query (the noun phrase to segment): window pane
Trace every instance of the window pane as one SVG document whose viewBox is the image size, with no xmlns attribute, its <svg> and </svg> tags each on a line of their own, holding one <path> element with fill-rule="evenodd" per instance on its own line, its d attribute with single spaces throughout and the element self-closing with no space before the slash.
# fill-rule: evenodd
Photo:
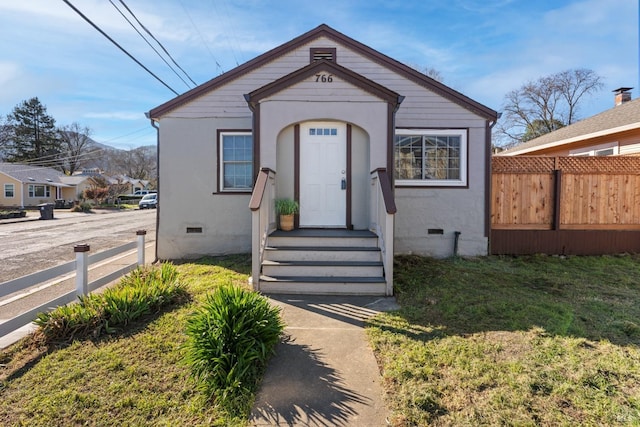
<svg viewBox="0 0 640 427">
<path fill-rule="evenodd" d="M 251 134 L 226 134 L 222 136 L 222 175 L 223 189 L 227 190 L 242 189 L 240 190 L 250 189 L 252 184 L 253 141 Z"/>
<path fill-rule="evenodd" d="M 401 180 L 461 180 L 462 175 L 461 166 L 461 148 L 462 137 L 458 135 L 441 135 L 419 134 L 415 135 L 396 135 L 394 151 L 395 178 Z"/>
</svg>

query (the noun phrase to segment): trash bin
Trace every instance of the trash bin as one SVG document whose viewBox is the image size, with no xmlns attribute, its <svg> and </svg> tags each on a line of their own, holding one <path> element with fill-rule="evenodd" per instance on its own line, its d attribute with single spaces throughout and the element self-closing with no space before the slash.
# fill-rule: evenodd
<svg viewBox="0 0 640 427">
<path fill-rule="evenodd" d="M 52 203 L 44 203 L 38 205 L 40 212 L 40 219 L 43 220 L 54 219 L 54 206 L 56 206 Z"/>
</svg>

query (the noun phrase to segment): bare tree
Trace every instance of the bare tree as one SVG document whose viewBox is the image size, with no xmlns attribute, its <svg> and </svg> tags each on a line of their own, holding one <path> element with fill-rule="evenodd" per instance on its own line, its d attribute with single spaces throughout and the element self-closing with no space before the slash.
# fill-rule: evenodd
<svg viewBox="0 0 640 427">
<path fill-rule="evenodd" d="M 535 81 L 529 81 L 521 87 L 506 94 L 503 106 L 502 117 L 494 133 L 494 138 L 505 146 L 512 146 L 555 130 L 559 128 L 574 123 L 578 118 L 579 106 L 584 97 L 598 91 L 603 87 L 602 78 L 593 71 L 586 69 L 572 69 L 539 78 Z"/>
<path fill-rule="evenodd" d="M 92 145 L 92 141 L 90 137 L 91 130 L 87 127 L 82 127 L 75 122 L 70 125 L 64 126 L 59 129 L 60 139 L 62 143 L 61 151 L 61 169 L 66 174 L 71 175 L 78 170 L 82 169 L 94 156 L 92 156 L 93 149 Z"/>
<path fill-rule="evenodd" d="M 157 163 L 155 147 L 151 146 L 145 146 L 125 151 L 115 151 L 111 152 L 110 166 L 113 170 L 126 175 L 131 178 L 146 180 L 150 181 L 155 184 L 157 177 Z"/>
</svg>

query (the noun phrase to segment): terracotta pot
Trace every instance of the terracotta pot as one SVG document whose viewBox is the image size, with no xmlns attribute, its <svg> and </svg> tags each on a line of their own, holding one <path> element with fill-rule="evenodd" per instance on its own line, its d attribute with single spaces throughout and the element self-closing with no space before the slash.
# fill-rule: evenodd
<svg viewBox="0 0 640 427">
<path fill-rule="evenodd" d="M 280 229 L 284 231 L 290 231 L 294 229 L 294 216 L 293 214 L 291 215 L 280 215 Z"/>
</svg>

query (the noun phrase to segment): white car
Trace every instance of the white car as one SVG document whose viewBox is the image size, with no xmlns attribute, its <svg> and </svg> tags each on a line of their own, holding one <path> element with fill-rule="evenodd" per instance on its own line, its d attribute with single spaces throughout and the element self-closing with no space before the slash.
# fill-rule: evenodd
<svg viewBox="0 0 640 427">
<path fill-rule="evenodd" d="M 156 208 L 157 206 L 157 193 L 151 193 L 153 194 L 148 194 L 142 197 L 142 198 L 139 202 L 139 209 L 152 208 Z"/>
</svg>

